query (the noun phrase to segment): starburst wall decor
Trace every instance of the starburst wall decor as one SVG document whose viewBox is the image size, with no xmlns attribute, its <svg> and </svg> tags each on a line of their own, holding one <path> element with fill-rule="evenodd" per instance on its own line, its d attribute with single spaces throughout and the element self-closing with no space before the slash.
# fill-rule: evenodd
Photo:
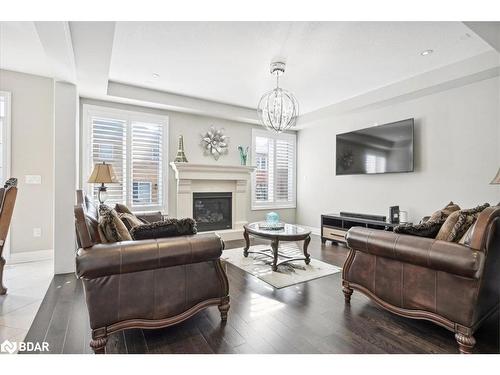
<svg viewBox="0 0 500 375">
<path fill-rule="evenodd" d="M 224 133 L 224 128 L 217 129 L 212 125 L 209 130 L 202 136 L 201 144 L 204 149 L 204 153 L 213 156 L 216 161 L 222 154 L 227 154 L 228 150 L 228 144 L 229 138 Z"/>
</svg>

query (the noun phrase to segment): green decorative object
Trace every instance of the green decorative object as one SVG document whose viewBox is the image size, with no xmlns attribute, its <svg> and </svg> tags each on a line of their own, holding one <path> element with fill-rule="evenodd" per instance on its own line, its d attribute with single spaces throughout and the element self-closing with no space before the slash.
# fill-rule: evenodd
<svg viewBox="0 0 500 375">
<path fill-rule="evenodd" d="M 239 145 L 238 147 L 240 158 L 240 164 L 244 166 L 248 165 L 247 164 L 247 160 L 249 148 L 248 145 L 244 150 L 243 146 Z"/>
</svg>

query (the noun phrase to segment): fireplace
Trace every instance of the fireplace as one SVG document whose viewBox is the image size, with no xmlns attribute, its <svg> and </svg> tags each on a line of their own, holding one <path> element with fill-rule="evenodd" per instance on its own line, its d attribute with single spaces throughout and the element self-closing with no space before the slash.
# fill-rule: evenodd
<svg viewBox="0 0 500 375">
<path fill-rule="evenodd" d="M 193 217 L 197 223 L 198 232 L 217 230 L 228 229 L 232 228 L 232 192 L 210 192 L 196 193 L 193 193 Z"/>
</svg>

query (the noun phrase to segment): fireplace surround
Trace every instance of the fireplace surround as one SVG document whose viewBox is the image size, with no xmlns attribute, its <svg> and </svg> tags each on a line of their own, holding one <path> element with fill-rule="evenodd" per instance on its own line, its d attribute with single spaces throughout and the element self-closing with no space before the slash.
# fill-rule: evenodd
<svg viewBox="0 0 500 375">
<path fill-rule="evenodd" d="M 248 223 L 248 218 L 250 198 L 250 177 L 255 167 L 251 166 L 232 165 L 210 164 L 180 163 L 173 162 L 169 163 L 175 174 L 176 184 L 176 210 L 175 215 L 180 218 L 183 217 L 193 217 L 194 209 L 194 193 L 231 193 L 232 197 L 231 202 L 231 227 L 228 229 L 207 229 L 202 231 L 208 232 L 212 231 L 217 233 L 224 240 L 230 240 L 241 239 L 243 236 L 243 226 Z"/>
</svg>

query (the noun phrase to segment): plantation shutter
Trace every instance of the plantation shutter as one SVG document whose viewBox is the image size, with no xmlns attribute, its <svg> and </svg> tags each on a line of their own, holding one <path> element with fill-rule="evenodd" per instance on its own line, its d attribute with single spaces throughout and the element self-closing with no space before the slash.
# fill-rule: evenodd
<svg viewBox="0 0 500 375">
<path fill-rule="evenodd" d="M 296 139 L 294 134 L 273 134 L 269 132 L 253 129 L 253 162 L 256 167 L 253 177 L 253 193 L 252 208 L 291 207 L 295 207 L 295 170 L 296 166 L 295 159 Z"/>
<path fill-rule="evenodd" d="M 110 206 L 119 203 L 125 204 L 134 211 L 166 211 L 165 192 L 165 174 L 163 170 L 165 166 L 164 159 L 168 155 L 164 151 L 164 134 L 167 130 L 166 118 L 152 116 L 134 112 L 113 110 L 108 111 L 104 108 L 100 108 L 88 110 L 86 119 L 90 140 L 90 158 L 86 175 L 90 175 L 93 167 L 98 163 L 111 164 L 116 175 L 118 183 L 112 183 L 106 184 L 108 195 L 105 203 Z M 90 184 L 88 191 L 92 193 L 94 199 L 97 200 L 99 184 Z"/>
<path fill-rule="evenodd" d="M 117 119 L 98 117 L 93 116 L 91 119 L 91 152 L 92 168 L 95 164 L 104 162 L 112 165 L 115 174 L 119 183 L 106 184 L 108 195 L 106 202 L 107 205 L 126 202 L 127 193 L 127 189 L 125 181 L 126 171 L 126 140 L 127 136 L 126 131 L 127 130 L 126 121 Z M 95 200 L 97 200 L 99 184 L 93 184 L 92 192 Z"/>
<path fill-rule="evenodd" d="M 132 195 L 131 200 L 133 208 L 142 209 L 146 209 L 152 206 L 161 206 L 162 202 L 162 193 L 163 189 L 162 182 L 162 141 L 163 137 L 162 132 L 162 126 L 158 124 L 139 122 L 132 122 L 131 127 L 132 131 L 131 140 L 131 165 L 132 187 Z"/>
<path fill-rule="evenodd" d="M 255 142 L 255 157 L 256 161 L 255 182 L 254 186 L 255 194 L 255 200 L 258 202 L 273 202 L 274 194 L 274 173 L 273 169 L 274 163 L 274 144 L 273 140 L 265 137 L 256 137 Z"/>
<path fill-rule="evenodd" d="M 294 141 L 284 140 L 277 139 L 275 140 L 276 148 L 276 167 L 275 172 L 276 198 L 276 202 L 292 202 L 294 198 L 293 194 L 294 188 L 294 180 L 295 156 L 294 157 L 295 149 Z"/>
</svg>

